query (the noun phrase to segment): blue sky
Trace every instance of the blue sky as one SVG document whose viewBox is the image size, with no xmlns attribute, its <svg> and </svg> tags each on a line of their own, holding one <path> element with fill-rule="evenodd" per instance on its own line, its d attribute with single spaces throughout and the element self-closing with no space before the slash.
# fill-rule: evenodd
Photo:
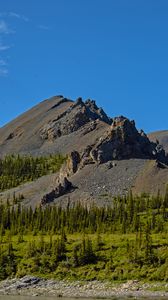
<svg viewBox="0 0 168 300">
<path fill-rule="evenodd" d="M 40 101 L 51 96 L 60 94 L 75 100 L 78 97 L 95 99 L 99 105 L 111 116 L 124 115 L 135 120 L 138 128 L 142 128 L 147 132 L 162 129 L 168 129 L 168 10 L 168 0 L 162 0 L 46 0 L 0 0 L 0 7 L 0 127 L 4 124 Z"/>
</svg>

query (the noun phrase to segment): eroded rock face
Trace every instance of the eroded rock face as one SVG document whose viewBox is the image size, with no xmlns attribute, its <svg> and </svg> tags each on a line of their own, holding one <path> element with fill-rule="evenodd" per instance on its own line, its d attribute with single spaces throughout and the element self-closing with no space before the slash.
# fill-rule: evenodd
<svg viewBox="0 0 168 300">
<path fill-rule="evenodd" d="M 41 205 L 44 205 L 51 202 L 55 199 L 69 192 L 74 188 L 72 184 L 68 179 L 68 177 L 72 176 L 73 174 L 77 172 L 80 161 L 80 156 L 78 152 L 76 151 L 72 151 L 68 157 L 66 162 L 62 167 L 60 171 L 59 176 L 53 184 L 54 186 L 55 184 L 55 188 L 51 190 L 52 191 L 46 194 L 45 194 L 41 200 Z"/>
<path fill-rule="evenodd" d="M 62 167 L 60 171 L 59 178 L 60 182 L 62 179 L 62 178 L 66 177 L 70 177 L 72 175 L 77 172 L 79 163 L 80 163 L 80 156 L 78 152 L 76 151 L 72 151 L 68 156 L 68 157 L 65 164 Z"/>
<path fill-rule="evenodd" d="M 63 180 L 61 181 L 63 182 L 58 183 L 58 184 L 55 189 L 54 189 L 50 192 L 44 195 L 42 199 L 41 200 L 41 204 L 42 206 L 53 201 L 55 199 L 67 193 L 71 190 L 72 186 L 72 184 L 65 176 Z"/>
<path fill-rule="evenodd" d="M 71 106 L 70 108 L 60 115 L 54 120 L 51 121 L 42 128 L 41 127 L 40 134 L 42 139 L 54 140 L 60 137 L 61 136 L 67 135 L 71 133 L 76 131 L 87 124 L 90 123 L 90 131 L 88 129 L 88 133 L 96 128 L 96 123 L 93 123 L 97 120 L 100 120 L 109 124 L 111 123 L 111 119 L 106 115 L 102 108 L 98 108 L 93 100 L 88 100 L 85 102 L 82 101 L 82 98 L 78 98 Z M 64 101 L 63 98 L 62 101 Z M 85 134 L 87 133 L 86 131 Z"/>
<path fill-rule="evenodd" d="M 84 156 L 85 160 L 90 158 L 95 162 L 101 163 L 105 163 L 112 160 L 117 160 L 133 158 L 139 158 L 156 159 L 160 161 L 164 162 L 168 161 L 168 160 L 163 149 L 160 144 L 150 142 L 147 136 L 142 130 L 138 132 L 135 126 L 135 122 L 131 121 L 121 115 L 120 117 L 114 118 L 112 124 L 109 129 L 107 133 L 99 139 L 99 140 L 95 145 L 88 147 L 87 151 Z"/>
</svg>

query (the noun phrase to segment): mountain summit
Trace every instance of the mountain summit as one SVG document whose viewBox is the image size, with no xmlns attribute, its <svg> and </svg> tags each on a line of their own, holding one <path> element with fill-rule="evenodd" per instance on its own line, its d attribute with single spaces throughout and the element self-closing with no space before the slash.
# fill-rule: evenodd
<svg viewBox="0 0 168 300">
<path fill-rule="evenodd" d="M 17 153 L 32 154 L 36 155 L 49 153 L 62 152 L 67 154 L 74 149 L 80 151 L 88 146 L 92 148 L 91 154 L 94 159 L 100 162 L 106 162 L 113 159 L 142 158 L 157 159 L 161 161 L 166 161 L 165 153 L 161 146 L 155 142 L 151 142 L 143 131 L 138 132 L 135 126 L 135 122 L 130 120 L 123 116 L 112 118 L 108 117 L 102 108 L 98 108 L 94 100 L 87 100 L 84 102 L 81 97 L 74 101 L 70 100 L 61 96 L 56 96 L 42 102 L 17 118 L 2 128 L 0 128 L 0 155 L 11 153 Z"/>
</svg>

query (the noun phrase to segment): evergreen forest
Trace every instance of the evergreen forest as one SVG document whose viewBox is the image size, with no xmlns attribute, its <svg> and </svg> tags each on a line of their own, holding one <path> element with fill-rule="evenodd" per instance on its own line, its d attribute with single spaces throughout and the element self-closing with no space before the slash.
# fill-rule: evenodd
<svg viewBox="0 0 168 300">
<path fill-rule="evenodd" d="M 63 163 L 66 159 L 66 157 L 57 154 L 57 155 L 44 156 L 40 157 L 27 156 L 15 155 L 8 155 L 3 158 L 0 159 L 0 192 L 18 186 L 23 183 L 30 181 L 32 181 L 42 176 L 53 173 L 57 172 L 60 168 Z"/>
<path fill-rule="evenodd" d="M 130 279 L 151 280 L 155 281 L 160 280 L 168 281 L 168 188 L 164 196 L 158 195 L 154 197 L 146 194 L 139 196 L 133 196 L 131 192 L 126 196 L 113 198 L 109 207 L 98 207 L 94 205 L 84 206 L 79 202 L 72 205 L 70 199 L 66 208 L 55 206 L 37 207 L 34 210 L 30 207 L 24 207 L 20 201 L 17 205 L 8 201 L 0 204 L 0 280 L 4 279 L 8 277 L 16 276 L 20 277 L 29 274 L 33 274 L 49 278 L 67 279 L 72 280 L 78 279 L 85 280 L 95 280 L 93 279 L 122 281 Z"/>
</svg>

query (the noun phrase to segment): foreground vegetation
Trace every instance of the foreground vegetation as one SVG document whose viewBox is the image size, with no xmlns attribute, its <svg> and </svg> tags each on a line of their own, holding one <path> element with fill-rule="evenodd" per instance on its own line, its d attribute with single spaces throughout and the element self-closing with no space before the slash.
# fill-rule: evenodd
<svg viewBox="0 0 168 300">
<path fill-rule="evenodd" d="M 52 155 L 44 157 L 38 157 L 14 155 L 9 155 L 4 158 L 0 160 L 0 192 L 17 186 L 28 181 L 32 181 L 44 175 L 57 172 L 60 168 L 66 158 L 64 156 L 60 155 Z"/>
<path fill-rule="evenodd" d="M 53 277 L 61 279 L 84 279 L 91 280 L 95 279 L 104 280 L 104 279 L 120 281 L 130 279 L 157 280 L 163 280 L 168 281 L 168 190 L 163 198 L 158 193 L 157 197 L 151 197 L 147 194 L 140 197 L 134 197 L 131 193 L 127 196 L 114 198 L 111 207 L 102 208 L 94 206 L 90 207 L 84 207 L 79 203 L 72 207 L 69 203 L 66 209 L 59 207 L 36 208 L 34 211 L 30 208 L 22 208 L 20 204 L 14 206 L 8 202 L 0 205 L 0 280 L 10 276 L 22 276 L 26 274 L 34 274 L 47 277 Z"/>
</svg>

